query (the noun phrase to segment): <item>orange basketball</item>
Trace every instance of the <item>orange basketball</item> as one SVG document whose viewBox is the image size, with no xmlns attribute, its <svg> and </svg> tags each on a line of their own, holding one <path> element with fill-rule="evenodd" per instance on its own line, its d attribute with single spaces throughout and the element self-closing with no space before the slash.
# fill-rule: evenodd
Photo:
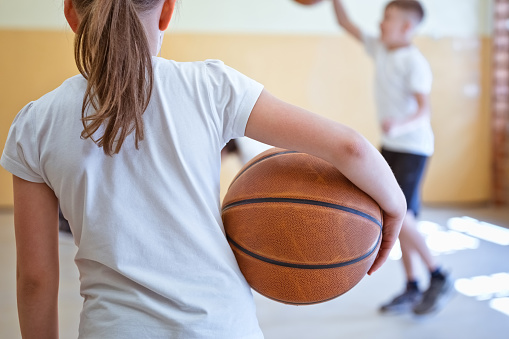
<svg viewBox="0 0 509 339">
<path fill-rule="evenodd" d="M 227 238 L 243 274 L 252 288 L 270 299 L 289 304 L 314 304 L 334 299 L 354 287 L 366 274 L 375 259 L 381 242 L 382 218 L 381 209 L 373 199 L 354 185 L 331 164 L 307 154 L 274 148 L 259 155 L 244 166 L 234 179 L 225 197 L 222 208 L 222 216 Z"/>
<path fill-rule="evenodd" d="M 323 1 L 321 0 L 294 0 L 298 3 L 304 5 L 313 5 L 317 3 Z"/>
</svg>

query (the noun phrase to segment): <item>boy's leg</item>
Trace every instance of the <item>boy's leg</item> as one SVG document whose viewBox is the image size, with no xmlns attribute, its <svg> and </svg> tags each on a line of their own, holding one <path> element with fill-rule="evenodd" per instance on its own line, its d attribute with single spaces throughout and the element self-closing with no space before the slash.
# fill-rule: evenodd
<svg viewBox="0 0 509 339">
<path fill-rule="evenodd" d="M 385 304 L 381 306 L 380 311 L 386 313 L 402 313 L 411 311 L 412 309 L 418 302 L 422 296 L 422 294 L 418 287 L 414 263 L 418 255 L 416 251 L 405 243 L 400 239 L 400 244 L 402 252 L 402 259 L 405 271 L 407 281 L 405 290 L 401 293 Z"/>
<path fill-rule="evenodd" d="M 407 278 L 407 288 L 403 293 L 388 304 L 381 307 L 383 312 L 395 307 L 402 310 L 409 306 L 415 314 L 427 314 L 437 310 L 447 298 L 451 291 L 452 283 L 448 274 L 442 271 L 435 261 L 423 237 L 418 231 L 415 217 L 418 215 L 420 207 L 420 187 L 424 173 L 427 157 L 417 155 L 393 152 L 382 149 L 382 153 L 391 167 L 400 185 L 407 200 L 408 210 L 399 236 L 403 258 L 403 262 Z M 428 289 L 422 294 L 422 298 L 416 297 L 418 291 L 417 286 L 415 268 L 413 258 L 419 256 L 430 271 L 430 283 Z"/>
<path fill-rule="evenodd" d="M 401 232 L 400 233 L 400 244 L 402 255 L 402 260 L 407 281 L 417 281 L 417 273 L 415 264 L 418 257 L 418 253 L 413 247 L 409 245 L 407 241 L 402 241 Z M 402 229 L 403 232 L 403 226 Z"/>
<path fill-rule="evenodd" d="M 442 271 L 435 261 L 425 242 L 424 238 L 417 229 L 417 224 L 412 212 L 408 211 L 400 235 L 400 240 L 403 262 L 407 276 L 408 281 L 416 280 L 416 274 L 412 259 L 413 257 L 418 256 L 423 260 L 429 271 L 431 276 L 429 286 L 420 299 L 412 307 L 412 311 L 418 315 L 431 313 L 436 311 L 442 307 L 444 303 L 448 298 L 452 289 L 452 283 L 450 278 L 447 273 Z"/>
<path fill-rule="evenodd" d="M 403 258 L 403 262 L 408 280 L 415 280 L 417 275 L 412 260 L 412 256 L 418 255 L 431 272 L 437 269 L 436 263 L 429 250 L 424 238 L 418 230 L 416 218 L 420 210 L 420 188 L 426 165 L 427 157 L 413 154 L 394 152 L 383 149 L 382 153 L 392 170 L 406 198 L 408 210 L 403 223 L 399 237 Z"/>
<path fill-rule="evenodd" d="M 407 281 L 405 290 L 379 309 L 383 312 L 409 312 L 420 300 L 422 293 L 418 288 L 417 275 L 415 267 L 415 261 L 423 250 L 421 247 L 426 245 L 422 236 L 418 233 L 414 215 L 417 213 L 419 205 L 418 188 L 424 167 L 426 158 L 410 154 L 389 151 L 382 148 L 382 154 L 388 163 L 392 170 L 405 195 L 409 209 L 406 216 L 399 236 L 402 253 L 402 259 Z"/>
<path fill-rule="evenodd" d="M 419 256 L 422 260 L 430 272 L 435 271 L 438 267 L 426 243 L 424 238 L 417 228 L 417 222 L 414 216 L 414 212 L 409 210 L 406 216 L 399 236 L 402 253 L 402 258 L 408 280 L 416 280 L 417 276 L 417 273 L 413 264 L 412 257 Z"/>
</svg>

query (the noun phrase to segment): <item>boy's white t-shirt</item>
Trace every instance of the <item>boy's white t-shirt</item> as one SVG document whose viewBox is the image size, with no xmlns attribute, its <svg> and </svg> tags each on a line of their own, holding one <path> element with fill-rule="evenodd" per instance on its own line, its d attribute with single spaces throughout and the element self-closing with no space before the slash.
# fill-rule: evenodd
<svg viewBox="0 0 509 339">
<path fill-rule="evenodd" d="M 125 141 L 119 154 L 109 157 L 90 139 L 82 140 L 81 106 L 87 83 L 81 75 L 68 79 L 58 88 L 22 109 L 13 122 L 0 164 L 13 174 L 28 181 L 47 184 L 59 199 L 64 216 L 69 220 L 78 250 L 75 260 L 80 272 L 81 290 L 84 301 L 80 324 L 80 338 L 199 338 L 246 339 L 263 338 L 257 320 L 251 291 L 226 240 L 220 214 L 220 151 L 229 139 L 243 136 L 249 115 L 263 88 L 260 84 L 217 61 L 181 63 L 153 57 L 155 79 L 152 98 L 143 118 L 145 126 L 145 139 L 139 143 L 139 150 L 135 149 L 133 132 Z"/>
<path fill-rule="evenodd" d="M 367 53 L 375 60 L 375 99 L 380 124 L 386 119 L 404 119 L 416 113 L 418 108 L 417 100 L 413 94 L 430 94 L 433 76 L 428 62 L 419 50 L 413 45 L 392 51 L 388 50 L 380 40 L 367 34 L 363 34 L 363 40 Z M 392 151 L 430 156 L 434 153 L 434 137 L 429 116 L 424 116 L 423 118 L 399 129 L 395 129 L 393 134 L 382 134 L 382 147 Z"/>
</svg>

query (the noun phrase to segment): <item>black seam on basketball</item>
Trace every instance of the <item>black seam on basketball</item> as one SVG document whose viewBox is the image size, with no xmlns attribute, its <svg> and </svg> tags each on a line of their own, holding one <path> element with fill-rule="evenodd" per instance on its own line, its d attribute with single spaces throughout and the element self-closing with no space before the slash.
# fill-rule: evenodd
<svg viewBox="0 0 509 339">
<path fill-rule="evenodd" d="M 332 264 L 297 264 L 279 261 L 264 257 L 248 250 L 241 246 L 232 239 L 227 234 L 226 236 L 228 241 L 237 248 L 246 254 L 254 258 L 267 263 L 285 267 L 301 269 L 329 269 L 342 267 L 357 263 L 370 256 L 374 252 L 378 245 L 380 241 L 381 237 L 381 231 L 380 233 L 374 247 L 365 254 L 355 259 L 349 261 Z"/>
<path fill-rule="evenodd" d="M 231 208 L 243 205 L 261 203 L 287 203 L 304 204 L 324 207 L 331 208 L 343 211 L 357 215 L 369 220 L 377 224 L 382 229 L 382 225 L 380 221 L 370 215 L 352 208 L 340 205 L 319 201 L 304 199 L 282 198 L 256 198 L 254 199 L 248 199 L 235 202 L 229 204 L 222 209 L 222 213 Z"/>
<path fill-rule="evenodd" d="M 298 153 L 300 152 L 292 151 L 282 151 L 284 152 L 280 152 L 269 155 L 258 160 L 247 167 L 235 177 L 233 181 L 231 182 L 229 187 L 231 187 L 236 180 L 249 169 L 260 162 L 273 157 L 275 156 L 287 154 Z"/>
</svg>

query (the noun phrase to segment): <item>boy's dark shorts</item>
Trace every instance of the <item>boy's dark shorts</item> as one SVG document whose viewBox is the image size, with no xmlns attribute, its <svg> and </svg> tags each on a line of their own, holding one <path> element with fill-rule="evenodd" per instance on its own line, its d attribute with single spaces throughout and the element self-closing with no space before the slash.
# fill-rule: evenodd
<svg viewBox="0 0 509 339">
<path fill-rule="evenodd" d="M 427 156 L 392 151 L 382 148 L 382 156 L 384 157 L 391 168 L 406 198 L 408 211 L 409 210 L 413 211 L 415 216 L 418 216 L 420 209 L 420 192 L 421 184 L 425 170 L 426 165 L 428 158 Z"/>
</svg>

